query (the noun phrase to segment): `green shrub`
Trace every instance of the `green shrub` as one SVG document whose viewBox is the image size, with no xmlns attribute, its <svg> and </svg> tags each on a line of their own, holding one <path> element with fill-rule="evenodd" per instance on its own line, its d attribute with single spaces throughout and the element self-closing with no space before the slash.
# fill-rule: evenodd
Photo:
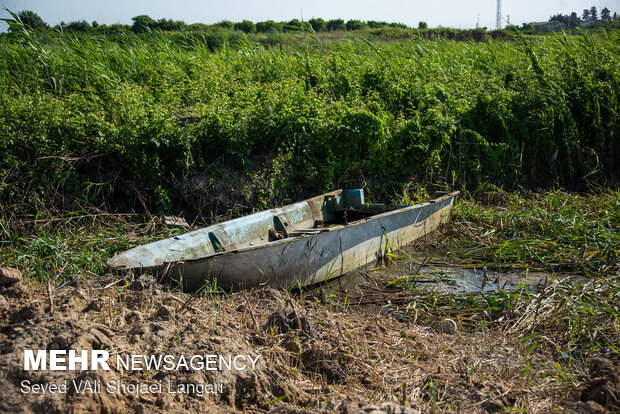
<svg viewBox="0 0 620 414">
<path fill-rule="evenodd" d="M 469 42 L 406 40 L 389 43 L 358 40 L 343 42 L 319 42 L 314 36 L 286 47 L 280 33 L 260 34 L 263 44 L 280 46 L 264 49 L 241 32 L 210 28 L 195 32 L 98 35 L 39 34 L 25 29 L 0 37 L 0 203 L 22 209 L 35 209 L 38 202 L 71 207 L 72 199 L 131 208 L 145 200 L 154 209 L 184 208 L 196 212 L 207 197 L 188 190 L 197 178 L 217 181 L 230 172 L 264 203 L 270 204 L 336 187 L 375 183 L 376 188 L 402 189 L 410 182 L 474 187 L 486 182 L 504 186 L 549 187 L 557 184 L 578 189 L 586 183 L 618 179 L 620 138 L 618 118 L 620 81 L 617 30 L 604 35 L 556 36 L 535 41 L 475 43 L 483 34 L 471 30 Z M 371 31 L 400 31 L 410 36 L 416 30 L 384 27 Z M 419 32 L 425 39 L 439 34 L 437 28 Z M 440 36 L 451 36 L 450 28 Z"/>
</svg>

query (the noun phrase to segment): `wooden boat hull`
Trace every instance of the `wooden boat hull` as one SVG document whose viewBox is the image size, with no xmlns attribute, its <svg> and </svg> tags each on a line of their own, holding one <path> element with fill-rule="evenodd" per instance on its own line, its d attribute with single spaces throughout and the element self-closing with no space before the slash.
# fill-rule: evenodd
<svg viewBox="0 0 620 414">
<path fill-rule="evenodd" d="M 265 285 L 277 288 L 290 288 L 312 285 L 344 274 L 383 257 L 388 245 L 402 247 L 429 233 L 448 220 L 456 193 L 452 193 L 423 204 L 405 207 L 379 214 L 344 225 L 339 225 L 317 230 L 312 234 L 305 234 L 273 241 L 268 243 L 199 257 L 158 264 L 151 269 L 164 272 L 172 279 L 180 281 L 186 289 L 196 289 L 211 281 L 225 289 L 243 287 L 248 288 Z M 107 263 L 114 269 L 120 262 L 113 258 Z"/>
</svg>

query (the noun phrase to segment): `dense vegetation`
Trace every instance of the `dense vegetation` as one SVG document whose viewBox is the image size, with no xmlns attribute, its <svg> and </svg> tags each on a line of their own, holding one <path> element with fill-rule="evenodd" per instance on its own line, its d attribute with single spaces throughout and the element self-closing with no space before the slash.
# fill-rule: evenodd
<svg viewBox="0 0 620 414">
<path fill-rule="evenodd" d="M 618 30 L 599 35 L 555 36 L 532 42 L 520 37 L 514 42 L 460 43 L 414 39 L 388 43 L 370 41 L 362 37 L 344 42 L 323 41 L 309 34 L 290 46 L 263 48 L 240 37 L 233 42 L 224 35 L 216 46 L 199 33 L 125 33 L 115 37 L 59 35 L 43 36 L 24 27 L 2 38 L 0 53 L 0 201 L 18 211 L 35 211 L 42 206 L 74 209 L 76 199 L 84 205 L 107 203 L 108 207 L 146 206 L 152 210 L 184 209 L 193 214 L 225 211 L 237 203 L 248 208 L 286 201 L 340 186 L 367 184 L 374 193 L 395 194 L 412 183 L 474 188 L 485 181 L 509 187 L 547 187 L 557 185 L 580 189 L 586 180 L 596 182 L 618 178 L 620 142 L 618 116 L 620 71 Z"/>
<path fill-rule="evenodd" d="M 13 22 L 15 31 L 0 36 L 0 264 L 20 269 L 28 280 L 47 282 L 51 301 L 53 286 L 72 274 L 102 274 L 106 259 L 119 251 L 185 230 L 166 228 L 154 213 L 184 211 L 194 229 L 203 223 L 294 200 L 334 188 L 367 185 L 371 200 L 390 195 L 406 203 L 434 187 L 478 189 L 476 201 L 465 193 L 455 206 L 454 219 L 437 238 L 454 266 L 549 274 L 549 281 L 538 291 L 523 285 L 515 291 L 459 295 L 417 292 L 415 283 L 388 286 L 380 305 L 411 321 L 456 318 L 461 328 L 486 335 L 495 326 L 527 347 L 521 381 L 546 376 L 545 363 L 574 394 L 577 362 L 593 355 L 618 356 L 618 261 L 620 191 L 594 188 L 620 179 L 620 104 L 620 31 L 612 28 L 605 32 L 525 38 L 515 31 L 506 42 L 490 38 L 484 30 L 414 29 L 390 26 L 344 31 L 245 34 L 233 27 L 202 31 L 124 30 L 105 32 L 33 30 Z M 541 361 L 538 350 L 552 348 L 553 360 Z M 550 188 L 591 189 L 587 196 Z M 534 194 L 522 188 L 549 188 Z M 387 258 L 398 259 L 402 251 L 392 251 Z M 491 184 L 519 191 L 507 193 Z"/>
</svg>

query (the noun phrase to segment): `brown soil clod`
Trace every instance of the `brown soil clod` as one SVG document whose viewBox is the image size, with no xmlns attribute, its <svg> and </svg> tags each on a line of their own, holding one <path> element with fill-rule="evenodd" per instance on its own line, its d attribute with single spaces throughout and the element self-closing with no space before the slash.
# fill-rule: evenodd
<svg viewBox="0 0 620 414">
<path fill-rule="evenodd" d="M 155 278 L 150 275 L 140 275 L 139 277 L 129 284 L 128 289 L 135 291 L 140 291 L 152 289 L 152 288 L 157 286 L 157 282 Z"/>
<path fill-rule="evenodd" d="M 0 313 L 9 309 L 9 303 L 7 299 L 1 294 L 0 295 Z"/>
<path fill-rule="evenodd" d="M 271 314 L 267 322 L 263 327 L 263 330 L 268 331 L 273 330 L 277 333 L 287 333 L 291 331 L 296 330 L 308 336 L 313 336 L 313 332 L 307 318 L 299 315 L 296 311 L 293 310 L 287 314 L 282 311 L 277 311 Z"/>
<path fill-rule="evenodd" d="M 22 279 L 22 274 L 18 269 L 5 267 L 0 267 L 0 287 L 7 287 L 17 283 L 20 283 Z"/>
<path fill-rule="evenodd" d="M 605 407 L 616 410 L 620 410 L 620 360 L 611 360 L 604 358 L 593 358 L 591 362 L 589 375 L 590 377 L 585 384 L 585 388 L 582 392 L 581 396 L 581 400 L 585 402 L 593 401 Z"/>
</svg>

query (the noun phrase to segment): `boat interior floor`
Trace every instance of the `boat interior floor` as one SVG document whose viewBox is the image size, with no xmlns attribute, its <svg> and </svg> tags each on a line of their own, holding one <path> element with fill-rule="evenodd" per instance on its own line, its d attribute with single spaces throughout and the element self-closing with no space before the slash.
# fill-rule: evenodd
<svg viewBox="0 0 620 414">
<path fill-rule="evenodd" d="M 396 210 L 407 206 L 387 206 L 384 204 L 368 204 L 357 207 L 350 207 L 346 208 L 336 207 L 333 212 L 333 220 L 326 221 L 316 220 L 312 228 L 303 228 L 295 229 L 289 232 L 285 232 L 284 226 L 279 226 L 277 221 L 273 229 L 270 229 L 269 234 L 270 241 L 277 240 L 289 237 L 297 237 L 305 235 L 312 235 L 327 231 L 331 228 L 345 225 L 389 211 Z"/>
</svg>

